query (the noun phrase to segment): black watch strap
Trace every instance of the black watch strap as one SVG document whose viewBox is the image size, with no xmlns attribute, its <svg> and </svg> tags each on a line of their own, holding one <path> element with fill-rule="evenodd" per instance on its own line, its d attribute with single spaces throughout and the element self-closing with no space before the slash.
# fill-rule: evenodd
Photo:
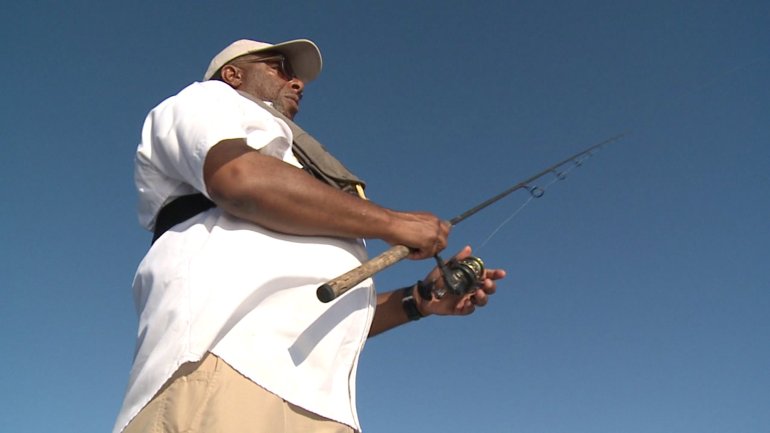
<svg viewBox="0 0 770 433">
<path fill-rule="evenodd" d="M 410 321 L 414 321 L 418 320 L 423 317 L 419 310 L 417 305 L 417 301 L 414 296 L 414 290 L 415 286 L 409 286 L 402 289 L 402 306 L 408 317 Z"/>
</svg>

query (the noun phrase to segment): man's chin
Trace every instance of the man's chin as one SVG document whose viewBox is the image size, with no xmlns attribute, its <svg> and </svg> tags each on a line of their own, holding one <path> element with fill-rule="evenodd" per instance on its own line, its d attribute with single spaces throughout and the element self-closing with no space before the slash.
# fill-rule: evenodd
<svg viewBox="0 0 770 433">
<path fill-rule="evenodd" d="M 293 103 L 293 101 L 289 101 L 279 104 L 274 103 L 274 108 L 282 114 L 290 119 L 293 119 L 299 111 L 299 108 L 297 104 Z"/>
<path fill-rule="evenodd" d="M 290 111 L 282 112 L 286 117 L 292 120 L 294 119 L 299 110 L 292 110 L 294 111 Z"/>
<path fill-rule="evenodd" d="M 296 115 L 297 115 L 299 111 L 299 107 L 294 107 L 289 109 L 283 114 L 288 118 L 293 120 Z"/>
</svg>

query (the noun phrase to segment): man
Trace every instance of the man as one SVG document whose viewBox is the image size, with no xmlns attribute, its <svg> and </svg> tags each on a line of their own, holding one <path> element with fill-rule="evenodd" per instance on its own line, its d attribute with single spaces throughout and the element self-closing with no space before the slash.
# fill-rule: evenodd
<svg viewBox="0 0 770 433">
<path fill-rule="evenodd" d="M 328 305 L 318 301 L 314 291 L 321 284 L 367 260 L 362 238 L 375 238 L 409 247 L 411 259 L 429 258 L 446 247 L 450 226 L 434 215 L 422 212 L 399 212 L 381 207 L 354 194 L 362 192 L 361 182 L 305 136 L 291 120 L 298 112 L 305 85 L 321 71 L 321 56 L 314 42 L 297 40 L 274 45 L 242 39 L 230 45 L 213 58 L 202 82 L 190 85 L 152 110 L 146 119 L 136 161 L 136 179 L 140 200 L 139 214 L 143 226 L 156 232 L 154 242 L 138 269 L 134 282 L 135 301 L 140 318 L 136 353 L 126 396 L 113 432 L 360 432 L 355 406 L 355 375 L 358 356 L 366 338 L 428 314 L 469 314 L 495 291 L 495 280 L 504 277 L 503 270 L 487 270 L 480 287 L 463 297 L 421 298 L 416 286 L 377 295 L 370 278 Z M 437 269 L 425 279 L 441 281 Z M 467 246 L 458 257 L 470 255 Z"/>
</svg>

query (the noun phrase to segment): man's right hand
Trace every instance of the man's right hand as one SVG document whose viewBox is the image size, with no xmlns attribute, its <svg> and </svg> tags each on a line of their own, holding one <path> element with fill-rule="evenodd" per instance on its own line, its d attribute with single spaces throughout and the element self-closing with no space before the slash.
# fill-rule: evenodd
<svg viewBox="0 0 770 433">
<path fill-rule="evenodd" d="M 404 212 L 392 211 L 394 219 L 392 225 L 392 235 L 385 237 L 384 240 L 392 245 L 403 245 L 410 248 L 409 259 L 417 260 L 432 257 L 444 249 L 447 245 L 447 240 L 451 227 L 449 223 L 428 212 Z"/>
</svg>

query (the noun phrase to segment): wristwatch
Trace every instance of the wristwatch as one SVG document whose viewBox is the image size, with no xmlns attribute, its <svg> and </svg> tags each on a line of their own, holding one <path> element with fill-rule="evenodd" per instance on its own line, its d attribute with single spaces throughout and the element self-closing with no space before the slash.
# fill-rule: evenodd
<svg viewBox="0 0 770 433">
<path fill-rule="evenodd" d="M 415 286 L 409 286 L 402 289 L 402 306 L 408 317 L 410 321 L 415 321 L 425 316 L 423 316 L 420 312 L 417 305 L 417 301 L 414 296 L 414 292 Z"/>
</svg>

